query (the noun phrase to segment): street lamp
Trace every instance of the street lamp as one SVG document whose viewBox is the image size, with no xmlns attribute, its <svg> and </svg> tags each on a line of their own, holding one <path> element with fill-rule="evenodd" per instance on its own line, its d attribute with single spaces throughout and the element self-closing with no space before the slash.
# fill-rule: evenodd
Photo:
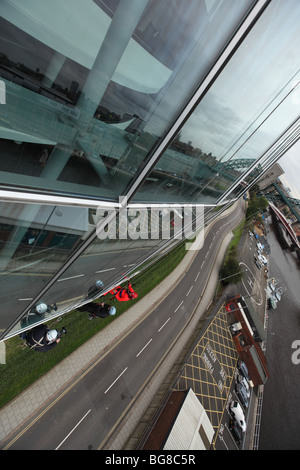
<svg viewBox="0 0 300 470">
<path fill-rule="evenodd" d="M 243 274 L 243 273 L 248 271 L 248 269 L 246 269 L 243 271 L 237 272 L 229 276 L 219 279 L 219 282 L 229 278 L 232 277 L 233 277 L 239 274 Z"/>
</svg>

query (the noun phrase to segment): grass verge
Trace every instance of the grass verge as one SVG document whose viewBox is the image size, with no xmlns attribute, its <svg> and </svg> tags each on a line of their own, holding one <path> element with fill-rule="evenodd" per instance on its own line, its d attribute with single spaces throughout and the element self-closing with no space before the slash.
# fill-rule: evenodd
<svg viewBox="0 0 300 470">
<path fill-rule="evenodd" d="M 103 319 L 88 320 L 88 314 L 73 310 L 63 316 L 61 322 L 57 324 L 57 319 L 47 322 L 47 326 L 52 326 L 60 329 L 63 325 L 67 329 L 67 333 L 56 348 L 44 354 L 30 350 L 18 336 L 9 339 L 5 341 L 6 351 L 6 364 L 0 366 L 0 407 L 2 407 L 51 369 L 111 322 L 152 290 L 166 277 L 173 271 L 187 253 L 185 249 L 185 242 L 182 242 L 169 253 L 156 262 L 143 272 L 134 277 L 134 288 L 138 293 L 138 299 L 128 302 L 119 302 L 115 300 L 108 302 L 117 307 L 117 312 L 116 316 Z"/>
</svg>

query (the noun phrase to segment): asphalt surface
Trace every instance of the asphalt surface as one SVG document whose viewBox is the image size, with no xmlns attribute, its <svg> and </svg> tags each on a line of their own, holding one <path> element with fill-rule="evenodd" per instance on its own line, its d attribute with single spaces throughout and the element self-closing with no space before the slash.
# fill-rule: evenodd
<svg viewBox="0 0 300 470">
<path fill-rule="evenodd" d="M 256 416 L 255 412 L 256 406 L 257 387 L 251 390 L 248 407 L 244 406 L 240 401 L 236 391 L 239 373 L 236 367 L 239 356 L 234 343 L 228 326 L 234 322 L 234 315 L 229 315 L 225 308 L 225 301 L 226 295 L 242 295 L 254 308 L 263 326 L 264 320 L 266 299 L 264 269 L 258 269 L 255 263 L 254 256 L 257 252 L 256 240 L 250 237 L 246 226 L 238 245 L 238 253 L 240 268 L 242 275 L 242 281 L 235 285 L 229 285 L 210 313 L 211 317 L 209 324 L 202 329 L 195 347 L 185 365 L 174 388 L 180 390 L 191 387 L 201 402 L 214 428 L 215 432 L 211 448 L 217 450 L 232 450 L 251 449 Z M 232 400 L 239 401 L 243 410 L 247 424 L 247 430 L 242 436 L 241 442 L 237 443 L 230 429 L 230 422 L 232 418 L 229 407 Z M 214 358 L 213 366 L 209 367 L 209 361 L 203 361 L 203 356 L 210 357 L 208 350 L 212 350 Z"/>
<path fill-rule="evenodd" d="M 300 340 L 300 266 L 295 255 L 288 250 L 283 250 L 277 240 L 274 232 L 270 226 L 271 219 L 268 217 L 267 226 L 270 230 L 267 236 L 270 247 L 270 277 L 274 277 L 284 292 L 276 310 L 268 310 L 268 322 L 266 348 L 266 356 L 271 376 L 264 387 L 259 444 L 259 450 L 300 450 L 300 436 L 299 432 L 300 420 L 300 364 L 292 362 L 292 355 L 297 351 L 292 346 L 294 342 Z"/>
<path fill-rule="evenodd" d="M 95 285 L 96 280 L 101 279 L 107 287 L 117 278 L 144 259 L 147 254 L 153 251 L 154 242 L 148 239 L 142 247 L 138 241 L 134 248 L 133 242 L 121 241 L 109 244 L 105 250 L 102 245 L 97 252 L 97 246 L 80 257 L 72 265 L 50 289 L 44 296 L 42 300 L 50 305 L 56 303 L 59 309 L 64 308 L 66 300 L 74 305 L 80 302 L 88 292 L 89 288 Z M 0 331 L 3 331 L 9 327 L 16 313 L 16 303 L 20 313 L 49 281 L 59 267 L 59 263 L 53 263 L 53 273 L 48 269 L 51 264 L 45 257 L 45 263 L 40 263 L 35 266 L 21 268 L 8 274 L 0 276 L 1 299 L 2 311 L 0 318 Z M 76 291 L 76 297 L 73 296 Z"/>
<path fill-rule="evenodd" d="M 158 305 L 154 307 L 141 322 L 111 349 L 93 363 L 61 395 L 52 400 L 43 411 L 33 417 L 25 429 L 19 430 L 15 440 L 10 436 L 9 449 L 92 449 L 101 448 L 108 435 L 122 416 L 132 404 L 151 376 L 159 366 L 160 362 L 184 328 L 186 323 L 193 313 L 201 297 L 215 257 L 225 233 L 238 224 L 242 211 L 239 205 L 239 210 L 215 223 L 207 235 L 203 248 L 199 251 L 187 272 L 170 294 Z"/>
</svg>

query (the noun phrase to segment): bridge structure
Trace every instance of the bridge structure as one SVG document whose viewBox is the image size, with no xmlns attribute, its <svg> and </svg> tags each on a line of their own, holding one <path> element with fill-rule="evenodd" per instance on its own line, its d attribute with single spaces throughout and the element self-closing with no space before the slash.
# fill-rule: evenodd
<svg viewBox="0 0 300 470">
<path fill-rule="evenodd" d="M 238 159 L 233 159 L 229 160 L 225 163 L 220 162 L 219 167 L 224 170 L 244 170 L 256 163 L 256 159 L 246 158 L 240 158 Z"/>
<path fill-rule="evenodd" d="M 300 223 L 300 200 L 287 196 L 276 182 L 273 182 L 272 185 L 262 190 L 261 193 L 265 195 L 269 201 L 274 202 L 281 202 L 287 205 L 295 217 L 298 223 L 299 221 Z"/>
<path fill-rule="evenodd" d="M 300 243 L 296 234 L 292 226 L 280 210 L 270 201 L 269 200 L 269 205 L 271 212 L 275 215 L 276 219 L 280 222 L 283 228 L 288 235 L 291 240 L 292 244 L 291 247 L 300 250 Z"/>
</svg>

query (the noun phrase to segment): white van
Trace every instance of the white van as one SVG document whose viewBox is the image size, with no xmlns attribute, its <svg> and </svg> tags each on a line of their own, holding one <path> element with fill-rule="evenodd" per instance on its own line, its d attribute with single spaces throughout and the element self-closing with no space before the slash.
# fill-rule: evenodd
<svg viewBox="0 0 300 470">
<path fill-rule="evenodd" d="M 259 242 L 257 244 L 257 248 L 258 252 L 262 252 L 264 250 L 264 246 Z"/>
<path fill-rule="evenodd" d="M 230 405 L 230 412 L 234 417 L 241 428 L 243 432 L 245 432 L 247 427 L 246 425 L 244 413 L 238 401 L 232 401 Z"/>
</svg>

